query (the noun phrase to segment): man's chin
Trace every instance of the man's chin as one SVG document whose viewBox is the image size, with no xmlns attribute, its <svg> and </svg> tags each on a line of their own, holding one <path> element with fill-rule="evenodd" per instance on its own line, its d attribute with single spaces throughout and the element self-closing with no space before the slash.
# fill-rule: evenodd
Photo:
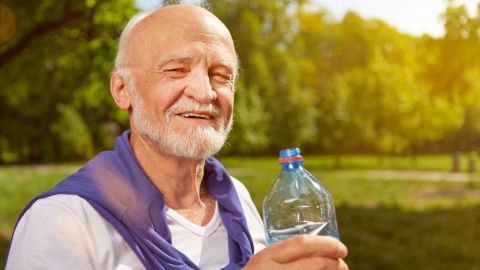
<svg viewBox="0 0 480 270">
<path fill-rule="evenodd" d="M 226 139 L 226 137 L 221 134 L 214 134 L 202 134 L 208 136 L 183 136 L 179 134 L 171 136 L 162 140 L 157 140 L 160 150 L 174 156 L 185 158 L 198 160 L 207 158 L 214 155 L 220 151 Z"/>
<path fill-rule="evenodd" d="M 219 130 L 211 126 L 207 127 L 197 127 L 181 125 L 177 125 L 172 123 L 163 129 L 159 127 L 153 130 L 152 126 L 147 126 L 143 125 L 137 126 L 138 132 L 142 134 L 155 144 L 160 152 L 170 155 L 178 157 L 198 160 L 207 158 L 214 155 L 220 151 L 224 144 L 228 135 L 229 127 L 225 129 L 221 128 Z"/>
<path fill-rule="evenodd" d="M 205 159 L 216 154 L 220 151 L 223 146 L 225 139 L 214 141 L 210 138 L 205 140 L 199 139 L 192 141 L 187 149 L 180 154 L 185 157 L 195 159 Z"/>
</svg>

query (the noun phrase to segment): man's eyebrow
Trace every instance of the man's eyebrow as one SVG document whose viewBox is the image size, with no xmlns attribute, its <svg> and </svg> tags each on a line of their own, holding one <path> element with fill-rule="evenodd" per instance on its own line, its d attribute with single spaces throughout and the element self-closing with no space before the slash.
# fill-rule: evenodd
<svg viewBox="0 0 480 270">
<path fill-rule="evenodd" d="M 225 72 L 229 74 L 230 75 L 234 75 L 234 70 L 231 65 L 227 64 L 219 63 L 215 64 L 213 64 L 211 68 L 213 72 L 214 71 Z"/>
<path fill-rule="evenodd" d="M 227 60 L 227 59 L 220 57 L 216 57 L 213 59 L 212 68 L 223 68 L 227 70 L 228 70 L 228 72 L 234 73 L 235 69 L 234 64 Z"/>
<path fill-rule="evenodd" d="M 157 69 L 159 69 L 163 67 L 168 64 L 173 63 L 182 63 L 191 62 L 192 60 L 192 58 L 187 56 L 181 55 L 168 55 L 161 60 L 155 63 L 154 67 Z"/>
</svg>

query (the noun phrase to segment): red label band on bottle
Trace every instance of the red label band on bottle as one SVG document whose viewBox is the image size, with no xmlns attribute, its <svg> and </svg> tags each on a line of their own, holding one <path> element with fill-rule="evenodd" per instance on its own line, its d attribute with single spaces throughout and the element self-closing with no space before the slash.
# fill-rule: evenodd
<svg viewBox="0 0 480 270">
<path fill-rule="evenodd" d="M 299 155 L 299 156 L 283 158 L 279 158 L 279 162 L 282 163 L 290 162 L 303 161 L 303 156 Z"/>
</svg>

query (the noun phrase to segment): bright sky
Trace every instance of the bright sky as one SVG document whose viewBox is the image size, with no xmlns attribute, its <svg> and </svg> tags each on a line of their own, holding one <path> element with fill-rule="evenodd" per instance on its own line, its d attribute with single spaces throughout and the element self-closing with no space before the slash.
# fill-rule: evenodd
<svg viewBox="0 0 480 270">
<path fill-rule="evenodd" d="M 397 28 L 399 31 L 409 33 L 415 35 L 420 35 L 427 33 L 433 36 L 438 37 L 443 35 L 443 22 L 440 15 L 445 11 L 447 0 L 312 0 L 329 10 L 336 19 L 340 20 L 348 10 L 352 10 L 359 14 L 364 18 L 378 18 Z M 150 9 L 159 6 L 160 0 L 134 0 L 141 9 Z M 461 3 L 465 4 L 472 15 L 476 14 L 477 6 L 480 0 L 454 0 L 455 3 Z M 194 0 L 183 1 L 186 2 L 199 2 Z"/>
<path fill-rule="evenodd" d="M 348 10 L 352 10 L 359 14 L 364 18 L 378 18 L 397 28 L 399 31 L 409 33 L 415 35 L 420 35 L 427 33 L 436 37 L 444 35 L 443 26 L 443 22 L 440 15 L 446 10 L 447 0 L 315 0 L 313 1 L 323 6 L 333 14 L 334 18 L 341 19 Z M 460 4 L 465 4 L 471 15 L 476 14 L 477 6 L 480 0 L 456 0 L 455 3 Z"/>
</svg>

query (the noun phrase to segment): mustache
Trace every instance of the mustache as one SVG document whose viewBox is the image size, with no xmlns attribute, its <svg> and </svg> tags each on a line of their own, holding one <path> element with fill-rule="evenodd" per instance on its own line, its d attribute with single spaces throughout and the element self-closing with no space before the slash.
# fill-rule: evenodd
<svg viewBox="0 0 480 270">
<path fill-rule="evenodd" d="M 166 114 L 168 115 L 172 115 L 180 113 L 189 112 L 201 112 L 210 114 L 215 117 L 221 116 L 222 112 L 218 106 L 212 103 L 204 104 L 206 103 L 200 103 L 196 101 L 192 100 L 183 100 L 177 102 L 171 106 L 166 110 Z"/>
</svg>

